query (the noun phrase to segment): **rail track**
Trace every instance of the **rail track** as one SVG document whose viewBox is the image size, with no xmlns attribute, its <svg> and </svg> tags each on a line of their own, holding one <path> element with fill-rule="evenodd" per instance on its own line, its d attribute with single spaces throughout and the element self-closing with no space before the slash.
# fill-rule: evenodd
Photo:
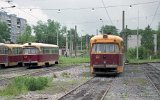
<svg viewBox="0 0 160 100">
<path fill-rule="evenodd" d="M 76 100 L 74 99 L 79 100 L 104 100 L 105 97 L 109 91 L 112 86 L 113 81 L 114 83 L 115 77 L 108 77 L 110 78 L 102 77 L 94 77 L 92 78 L 86 82 L 75 88 L 67 93 L 63 96 L 58 99 L 59 100 Z"/>
<path fill-rule="evenodd" d="M 35 69 L 30 69 L 22 68 L 18 69 L 20 68 L 14 69 L 10 69 L 6 70 L 5 69 L 6 73 L 4 72 L 0 74 L 1 75 L 0 82 L 0 86 L 4 86 L 4 85 L 8 84 L 8 82 L 12 79 L 13 79 L 18 76 L 40 76 L 56 72 L 57 71 L 61 71 L 71 68 L 75 67 L 76 66 L 62 67 L 56 67 L 50 66 L 52 67 L 46 67 Z M 12 76 L 3 76 L 3 74 L 7 74 L 6 75 L 9 73 L 15 73 L 18 75 Z"/>
<path fill-rule="evenodd" d="M 143 66 L 144 73 L 145 75 L 149 81 L 154 87 L 159 95 L 160 97 L 160 70 L 154 66 L 150 64 L 147 64 L 144 68 Z"/>
<path fill-rule="evenodd" d="M 0 86 L 4 86 L 4 85 L 8 84 L 8 82 L 16 77 L 21 76 L 36 76 L 43 75 L 51 72 L 48 70 L 38 70 L 36 71 L 28 72 L 26 71 L 25 73 L 15 76 L 8 77 L 0 79 Z"/>
<path fill-rule="evenodd" d="M 0 75 L 6 74 L 13 73 L 16 71 L 22 71 L 26 69 L 25 67 L 17 67 L 15 68 L 7 68 L 3 69 L 5 68 L 1 69 L 0 70 Z"/>
</svg>

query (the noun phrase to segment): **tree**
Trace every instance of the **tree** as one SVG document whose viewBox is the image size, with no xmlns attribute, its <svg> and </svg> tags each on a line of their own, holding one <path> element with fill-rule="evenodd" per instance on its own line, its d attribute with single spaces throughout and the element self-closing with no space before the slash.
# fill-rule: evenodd
<svg viewBox="0 0 160 100">
<path fill-rule="evenodd" d="M 0 22 L 0 42 L 3 42 L 11 40 L 10 39 L 9 29 L 6 23 L 1 21 Z"/>
<path fill-rule="evenodd" d="M 36 26 L 33 26 L 34 32 L 36 35 L 36 41 L 39 42 L 53 44 L 57 44 L 57 35 L 58 33 L 58 37 L 61 42 L 61 40 L 62 36 L 60 32 L 61 32 L 60 29 L 60 25 L 59 23 L 54 21 L 55 20 L 50 20 L 50 19 L 46 22 L 48 23 L 43 23 L 42 21 L 38 21 Z M 61 46 L 61 45 L 62 44 L 58 45 Z"/>
<path fill-rule="evenodd" d="M 160 57 L 160 22 L 159 22 L 157 34 L 157 48 L 158 54 Z"/>
<path fill-rule="evenodd" d="M 117 35 L 118 35 L 118 30 L 115 26 L 109 25 L 104 25 L 106 26 L 102 26 L 100 30 L 101 33 L 106 33 L 104 34 L 111 33 Z"/>
<path fill-rule="evenodd" d="M 36 42 L 40 42 L 44 43 L 45 42 L 45 38 L 46 38 L 45 34 L 47 30 L 47 25 L 41 21 L 38 21 L 36 26 L 33 26 L 34 32 L 36 35 Z"/>
<path fill-rule="evenodd" d="M 148 49 L 148 53 L 149 55 L 153 54 L 154 48 L 154 36 L 153 38 L 154 31 L 149 27 L 151 26 L 149 26 L 145 28 L 144 33 L 142 33 L 141 44 L 147 51 Z"/>
<path fill-rule="evenodd" d="M 65 47 L 66 45 L 66 35 L 69 39 L 69 32 L 67 35 L 67 27 L 65 26 L 63 26 L 60 31 L 61 34 L 59 34 L 59 44 L 61 47 Z"/>
<path fill-rule="evenodd" d="M 35 37 L 31 35 L 32 30 L 31 27 L 32 26 L 27 25 L 27 26 L 24 32 L 18 36 L 17 41 L 17 43 L 23 43 L 21 44 L 25 43 L 30 42 L 35 42 Z"/>
</svg>

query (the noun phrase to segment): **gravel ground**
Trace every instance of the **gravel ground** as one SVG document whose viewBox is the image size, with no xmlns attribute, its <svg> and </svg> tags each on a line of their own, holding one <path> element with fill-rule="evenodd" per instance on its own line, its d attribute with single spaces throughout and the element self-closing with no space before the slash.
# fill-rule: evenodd
<svg viewBox="0 0 160 100">
<path fill-rule="evenodd" d="M 149 64 L 146 66 L 142 68 L 144 69 L 146 74 L 148 77 L 152 82 L 155 86 L 159 92 L 159 96 L 160 94 L 160 65 L 159 67 L 160 64 L 156 63 L 153 63 Z"/>
<path fill-rule="evenodd" d="M 125 67 L 125 72 L 118 77 L 117 77 L 115 81 L 112 85 L 112 87 L 109 92 L 106 96 L 105 99 L 108 100 L 160 100 L 160 97 L 157 92 L 153 86 L 147 78 L 143 72 L 142 68 L 140 68 L 146 65 L 128 65 L 126 66 Z"/>
<path fill-rule="evenodd" d="M 141 65 L 126 65 L 125 67 L 125 71 L 114 79 L 112 86 L 106 96 L 104 100 L 160 100 L 160 97 L 154 87 L 147 78 L 144 73 L 145 64 Z M 61 70 L 55 70 L 51 68 L 47 68 L 45 69 L 50 70 L 50 73 L 43 74 L 40 76 L 54 77 L 52 86 L 41 91 L 28 92 L 28 93 L 19 96 L 13 97 L 11 97 L 11 99 L 18 100 L 45 100 L 43 99 L 50 100 L 56 100 L 74 88 L 78 86 L 91 78 L 89 71 L 89 64 L 80 64 L 82 65 L 77 65 Z M 91 85 L 91 84 L 86 87 L 82 87 L 83 89 L 87 88 L 90 89 L 88 94 L 91 94 L 95 96 L 97 98 L 90 98 L 87 94 L 85 95 L 87 99 L 88 100 L 97 100 L 98 98 L 99 97 L 95 95 L 96 92 L 92 89 L 89 88 L 92 87 L 98 90 L 98 88 L 97 86 L 102 87 L 100 89 L 104 87 L 107 88 L 107 83 L 106 86 L 104 86 L 97 81 Z M 78 92 L 74 93 L 78 95 L 73 99 L 77 99 L 78 96 L 81 95 L 82 92 L 86 92 L 84 91 L 76 91 Z M 103 80 L 112 80 L 112 78 L 110 77 L 99 77 Z M 160 65 L 160 63 L 150 63 L 153 65 L 157 67 L 159 67 Z M 0 99 L 5 100 L 5 98 L 0 98 Z M 82 98 L 78 99 L 81 100 Z"/>
<path fill-rule="evenodd" d="M 155 67 L 160 70 L 160 63 L 148 63 L 151 65 Z"/>
</svg>

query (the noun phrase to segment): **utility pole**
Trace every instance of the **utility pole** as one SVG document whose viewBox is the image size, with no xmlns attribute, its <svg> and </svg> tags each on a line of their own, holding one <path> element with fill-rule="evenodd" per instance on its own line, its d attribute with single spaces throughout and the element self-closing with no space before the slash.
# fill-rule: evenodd
<svg viewBox="0 0 160 100">
<path fill-rule="evenodd" d="M 128 40 L 127 29 L 127 25 L 126 25 L 125 38 L 125 51 L 127 52 Z"/>
<path fill-rule="evenodd" d="M 57 32 L 57 47 L 59 45 L 58 40 L 59 42 L 58 37 L 58 29 Z"/>
<path fill-rule="evenodd" d="M 68 35 L 67 37 L 68 33 L 66 30 L 66 56 L 68 56 Z"/>
<path fill-rule="evenodd" d="M 122 11 L 122 36 L 120 36 L 124 39 L 122 40 L 125 40 L 125 31 L 124 33 L 125 21 L 124 23 L 125 19 L 124 21 L 125 17 L 125 11 Z M 124 41 L 124 43 L 125 43 L 125 42 Z"/>
<path fill-rule="evenodd" d="M 87 53 L 89 48 L 88 47 L 88 42 L 89 42 L 88 38 L 89 38 L 87 34 L 86 35 L 86 49 Z"/>
<path fill-rule="evenodd" d="M 72 39 L 71 34 L 71 30 L 69 31 L 70 41 L 70 57 L 72 57 L 72 40 L 71 42 Z"/>
<path fill-rule="evenodd" d="M 98 35 L 98 29 L 96 29 L 96 35 Z"/>
<path fill-rule="evenodd" d="M 139 44 L 139 7 L 138 10 L 138 20 L 137 33 L 137 49 L 136 54 L 138 60 L 139 58 L 139 48 L 138 50 Z"/>
<path fill-rule="evenodd" d="M 154 54 L 157 55 L 157 34 L 154 34 Z"/>
<path fill-rule="evenodd" d="M 104 34 L 104 28 L 105 28 L 104 24 L 103 19 L 100 18 L 100 22 L 101 20 L 103 25 L 102 28 L 102 34 Z"/>
<path fill-rule="evenodd" d="M 81 35 L 81 52 L 82 50 L 82 33 Z"/>
<path fill-rule="evenodd" d="M 76 36 L 77 30 L 77 26 L 75 24 L 75 31 L 74 38 L 74 42 L 75 54 L 75 58 L 77 56 L 76 45 Z"/>
</svg>

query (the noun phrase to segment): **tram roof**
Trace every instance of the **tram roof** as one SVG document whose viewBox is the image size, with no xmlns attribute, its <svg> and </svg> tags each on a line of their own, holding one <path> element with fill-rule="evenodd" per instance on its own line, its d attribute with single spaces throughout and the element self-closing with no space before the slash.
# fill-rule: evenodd
<svg viewBox="0 0 160 100">
<path fill-rule="evenodd" d="M 0 43 L 0 46 L 4 46 L 10 48 L 18 47 L 22 47 L 22 45 L 18 44 L 10 44 Z"/>
<path fill-rule="evenodd" d="M 26 43 L 22 45 L 25 46 L 30 46 L 43 47 L 59 47 L 56 45 L 50 44 L 38 43 Z"/>
<path fill-rule="evenodd" d="M 124 40 L 120 37 L 115 35 L 107 35 L 107 39 L 114 40 L 122 41 Z M 91 38 L 90 41 L 99 40 L 105 39 L 104 36 L 105 35 L 100 34 L 102 35 L 97 35 Z"/>
</svg>

